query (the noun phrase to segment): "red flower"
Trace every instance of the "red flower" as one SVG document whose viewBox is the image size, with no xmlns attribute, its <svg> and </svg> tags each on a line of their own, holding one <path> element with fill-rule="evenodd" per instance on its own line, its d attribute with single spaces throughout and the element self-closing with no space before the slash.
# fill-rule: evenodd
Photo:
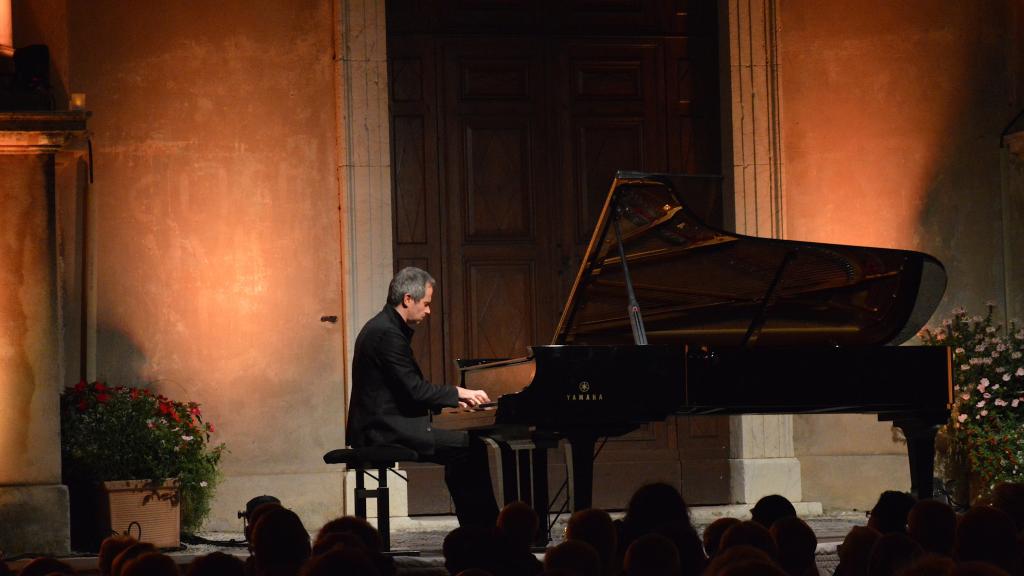
<svg viewBox="0 0 1024 576">
<path fill-rule="evenodd" d="M 181 418 L 178 413 L 177 411 L 171 411 L 170 414 L 171 418 L 176 422 L 181 422 Z"/>
<path fill-rule="evenodd" d="M 104 392 L 108 389 L 104 383 L 98 381 L 94 383 L 94 390 L 97 392 Z"/>
<path fill-rule="evenodd" d="M 103 404 L 107 403 L 110 399 L 110 395 L 109 395 L 105 392 L 100 392 L 96 397 L 97 402 Z"/>
<path fill-rule="evenodd" d="M 131 388 L 130 391 L 130 396 L 131 400 L 136 400 L 139 398 L 140 394 L 140 390 L 136 388 Z"/>
<path fill-rule="evenodd" d="M 159 403 L 158 407 L 160 414 L 165 415 L 172 413 L 172 409 L 170 403 L 162 399 Z"/>
<path fill-rule="evenodd" d="M 87 387 L 87 382 L 83 379 L 82 378 L 74 387 L 75 392 L 76 392 L 80 393 L 85 391 Z"/>
<path fill-rule="evenodd" d="M 211 423 L 206 423 L 207 429 L 210 433 L 211 433 L 215 432 L 214 425 Z"/>
<path fill-rule="evenodd" d="M 192 416 L 196 416 L 197 417 L 201 416 L 201 412 L 199 406 L 193 403 L 194 404 L 191 404 L 189 408 L 189 412 Z"/>
<path fill-rule="evenodd" d="M 88 405 L 87 400 L 83 399 L 78 402 L 77 408 L 79 412 L 84 412 L 88 409 Z"/>
</svg>

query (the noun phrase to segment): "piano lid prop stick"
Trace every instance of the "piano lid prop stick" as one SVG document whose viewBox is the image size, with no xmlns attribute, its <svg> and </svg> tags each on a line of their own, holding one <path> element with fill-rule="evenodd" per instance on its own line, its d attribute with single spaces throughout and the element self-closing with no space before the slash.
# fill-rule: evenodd
<svg viewBox="0 0 1024 576">
<path fill-rule="evenodd" d="M 648 343 L 642 317 L 632 284 L 622 240 L 622 236 L 619 221 L 621 215 L 621 211 L 617 211 L 616 216 L 613 220 L 613 224 L 616 235 L 617 245 L 623 272 L 628 299 L 627 313 L 630 319 L 631 328 L 635 345 L 647 345 Z"/>
</svg>

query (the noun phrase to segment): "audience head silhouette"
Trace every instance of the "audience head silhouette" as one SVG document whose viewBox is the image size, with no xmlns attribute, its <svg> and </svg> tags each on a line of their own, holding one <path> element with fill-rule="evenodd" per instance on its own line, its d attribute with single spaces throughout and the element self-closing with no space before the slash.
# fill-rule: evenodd
<svg viewBox="0 0 1024 576">
<path fill-rule="evenodd" d="M 742 545 L 749 546 L 763 550 L 772 560 L 777 560 L 779 556 L 778 548 L 768 529 L 755 521 L 744 521 L 728 528 L 722 536 L 719 547 L 720 553 L 732 547 Z"/>
<path fill-rule="evenodd" d="M 566 531 L 566 540 L 577 540 L 588 543 L 598 552 L 605 574 L 611 574 L 616 573 L 615 560 L 617 548 L 617 535 L 611 516 L 603 510 L 591 508 L 574 513 L 568 521 Z"/>
<path fill-rule="evenodd" d="M 907 518 L 910 511 L 916 503 L 916 498 L 908 493 L 896 491 L 885 491 L 880 496 L 877 502 L 870 512 L 868 526 L 874 528 L 883 534 L 894 532 L 906 533 Z"/>
<path fill-rule="evenodd" d="M 365 550 L 352 547 L 336 547 L 320 555 L 312 557 L 305 565 L 300 573 L 303 576 L 333 576 L 337 575 L 354 576 L 381 576 L 380 572 Z"/>
<path fill-rule="evenodd" d="M 190 565 L 186 573 L 189 576 L 244 576 L 244 562 L 236 556 L 217 551 L 206 555 L 196 558 Z"/>
<path fill-rule="evenodd" d="M 512 547 L 520 549 L 529 547 L 533 541 L 539 525 L 539 517 L 532 507 L 526 503 L 521 501 L 511 503 L 503 507 L 499 514 L 497 521 L 497 526 Z"/>
<path fill-rule="evenodd" d="M 751 510 L 751 520 L 760 524 L 766 528 L 770 528 L 774 522 L 781 518 L 797 516 L 795 508 L 789 500 L 782 495 L 772 494 L 761 498 Z"/>
<path fill-rule="evenodd" d="M 703 536 L 703 544 L 704 550 L 709 558 L 713 558 L 719 551 L 721 538 L 725 531 L 732 526 L 740 523 L 739 519 L 731 517 L 724 517 L 715 520 L 705 528 Z"/>
<path fill-rule="evenodd" d="M 309 558 L 311 551 L 309 535 L 296 513 L 287 508 L 277 507 L 262 513 L 252 529 L 252 548 L 256 567 L 258 572 L 276 571 L 287 572 L 293 569 L 297 572 L 299 567 Z"/>
<path fill-rule="evenodd" d="M 946 556 L 951 556 L 957 525 L 956 514 L 948 504 L 934 500 L 921 500 L 915 504 L 908 515 L 907 526 L 908 535 L 920 545 L 925 552 Z"/>
<path fill-rule="evenodd" d="M 866 576 L 873 547 L 881 535 L 876 529 L 865 526 L 858 526 L 851 529 L 837 550 L 839 558 L 839 562 L 833 576 Z"/>
<path fill-rule="evenodd" d="M 641 487 L 634 493 L 629 502 L 624 519 L 624 523 L 631 527 L 637 534 L 645 533 L 661 526 L 675 524 L 684 524 L 691 527 L 689 509 L 678 490 L 674 487 L 665 483 L 652 483 Z"/>
<path fill-rule="evenodd" d="M 960 518 L 954 543 L 953 558 L 959 562 L 970 562 L 974 561 L 987 562 L 1013 573 L 1017 563 L 1017 543 L 1015 527 L 1009 515 L 1000 510 L 985 506 L 976 506 L 971 508 Z"/>
<path fill-rule="evenodd" d="M 599 554 L 590 544 L 577 540 L 567 540 L 558 545 L 551 548 L 545 553 L 543 564 L 546 573 L 555 571 L 572 576 L 602 576 L 602 567 Z"/>
<path fill-rule="evenodd" d="M 176 564 L 170 556 L 159 552 L 147 552 L 127 562 L 122 573 L 123 576 L 178 576 L 179 572 Z"/>
<path fill-rule="evenodd" d="M 895 576 L 913 564 L 923 553 L 922 548 L 906 534 L 899 532 L 892 532 L 881 535 L 872 548 L 867 571 L 868 576 Z"/>
<path fill-rule="evenodd" d="M 111 565 L 111 576 L 122 576 L 124 569 L 128 562 L 144 554 L 157 551 L 156 547 L 151 543 L 147 542 L 139 542 L 126 548 L 115 557 Z"/>
<path fill-rule="evenodd" d="M 625 553 L 624 566 L 624 573 L 629 576 L 674 576 L 680 573 L 681 567 L 679 553 L 674 543 L 666 537 L 659 534 L 652 533 L 640 537 L 631 544 Z"/>
<path fill-rule="evenodd" d="M 815 557 L 818 542 L 815 533 L 806 522 L 794 515 L 776 520 L 769 530 L 778 548 L 780 567 L 792 576 L 815 576 L 817 572 Z"/>
<path fill-rule="evenodd" d="M 989 498 L 992 507 L 1001 510 L 1010 516 L 1014 522 L 1016 531 L 1019 532 L 1024 531 L 1024 484 L 1004 482 L 995 486 Z"/>
<path fill-rule="evenodd" d="M 138 542 L 135 538 L 125 535 L 114 535 L 108 537 L 101 543 L 98 555 L 98 569 L 101 576 L 109 576 L 111 573 L 112 564 L 115 557 L 123 551 Z"/>
<path fill-rule="evenodd" d="M 18 572 L 19 576 L 47 576 L 51 574 L 66 575 L 75 575 L 74 569 L 66 563 L 51 557 L 41 557 L 34 559 L 27 564 Z"/>
</svg>

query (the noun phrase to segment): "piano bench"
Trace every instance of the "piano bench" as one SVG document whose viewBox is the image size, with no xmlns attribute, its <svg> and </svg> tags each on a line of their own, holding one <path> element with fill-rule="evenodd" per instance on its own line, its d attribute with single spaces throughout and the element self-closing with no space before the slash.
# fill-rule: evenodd
<svg viewBox="0 0 1024 576">
<path fill-rule="evenodd" d="M 381 445 L 369 447 L 335 449 L 322 456 L 326 464 L 344 464 L 356 473 L 355 504 L 355 516 L 367 519 L 367 499 L 372 498 L 376 499 L 377 509 L 377 528 L 382 540 L 383 551 L 390 552 L 390 525 L 389 492 L 387 484 L 387 474 L 389 470 L 398 474 L 394 469 L 400 461 L 415 461 L 419 458 L 416 452 L 403 446 L 391 445 Z M 365 489 L 365 475 L 373 476 L 374 471 L 379 486 L 375 489 Z"/>
</svg>

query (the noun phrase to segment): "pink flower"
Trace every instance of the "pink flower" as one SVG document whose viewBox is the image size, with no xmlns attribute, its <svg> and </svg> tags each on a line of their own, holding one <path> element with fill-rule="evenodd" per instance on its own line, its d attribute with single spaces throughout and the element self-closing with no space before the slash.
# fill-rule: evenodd
<svg viewBox="0 0 1024 576">
<path fill-rule="evenodd" d="M 1016 370 L 1015 375 L 1016 376 L 1020 377 L 1024 376 L 1024 367 L 1020 367 Z"/>
<path fill-rule="evenodd" d="M 962 422 L 966 421 L 968 417 L 967 414 L 960 414 L 957 419 L 958 419 L 958 421 L 962 423 Z"/>
<path fill-rule="evenodd" d="M 980 408 L 985 406 L 986 403 L 985 400 L 980 400 L 976 405 L 976 407 Z"/>
<path fill-rule="evenodd" d="M 990 385 L 990 380 L 989 382 L 988 378 L 982 377 L 984 378 L 981 378 L 980 382 L 982 386 L 987 387 Z"/>
<path fill-rule="evenodd" d="M 983 410 L 980 412 L 980 416 L 987 416 L 988 412 L 987 410 Z"/>
<path fill-rule="evenodd" d="M 969 400 L 970 398 L 970 394 L 962 394 L 961 397 L 964 400 Z"/>
<path fill-rule="evenodd" d="M 1015 408 L 1018 407 L 1020 401 L 1018 400 L 1020 399 L 1015 399 L 1011 401 L 1011 406 Z"/>
</svg>

